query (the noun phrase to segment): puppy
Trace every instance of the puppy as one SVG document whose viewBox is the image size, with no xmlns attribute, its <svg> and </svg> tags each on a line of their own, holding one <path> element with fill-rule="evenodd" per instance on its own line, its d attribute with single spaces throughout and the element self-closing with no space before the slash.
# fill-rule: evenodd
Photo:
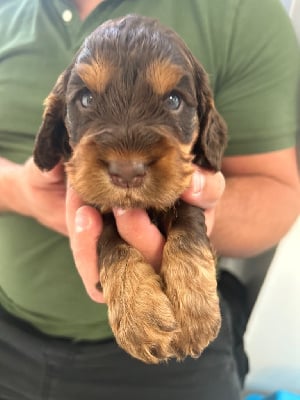
<svg viewBox="0 0 300 400">
<path fill-rule="evenodd" d="M 203 211 L 180 200 L 180 195 L 190 184 L 194 168 L 193 163 L 211 170 L 219 170 L 226 141 L 226 127 L 215 108 L 206 73 L 177 34 L 155 20 L 135 15 L 131 15 L 102 24 L 87 38 L 70 66 L 63 72 L 46 100 L 42 124 L 35 143 L 34 160 L 41 170 L 51 170 L 59 161 L 64 160 L 68 180 L 84 201 L 95 207 L 103 214 L 104 228 L 98 243 L 99 279 L 108 308 L 109 322 L 118 344 L 131 355 L 147 363 L 157 363 L 173 358 L 180 360 L 187 356 L 198 357 L 206 346 L 216 337 L 220 324 L 220 315 L 216 281 L 215 257 L 207 237 Z M 160 274 L 156 273 L 137 250 L 126 243 L 119 235 L 111 212 L 112 207 L 131 208 L 145 208 L 166 238 Z"/>
</svg>

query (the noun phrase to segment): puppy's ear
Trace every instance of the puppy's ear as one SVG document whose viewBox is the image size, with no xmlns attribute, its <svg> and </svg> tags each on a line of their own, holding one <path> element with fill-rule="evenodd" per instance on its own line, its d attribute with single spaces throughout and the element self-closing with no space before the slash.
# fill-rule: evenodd
<svg viewBox="0 0 300 400">
<path fill-rule="evenodd" d="M 222 158 L 227 142 L 227 128 L 223 119 L 217 111 L 214 104 L 212 92 L 209 85 L 207 74 L 198 62 L 194 59 L 195 67 L 195 77 L 198 106 L 199 130 L 199 134 L 193 149 L 195 156 L 195 163 L 208 169 L 219 170 L 221 167 Z"/>
<path fill-rule="evenodd" d="M 68 135 L 64 120 L 66 111 L 65 96 L 67 85 L 71 72 L 71 68 L 67 68 L 59 77 L 53 89 L 44 102 L 45 108 L 43 116 L 43 120 L 37 135 L 33 152 L 34 160 L 38 167 L 43 170 L 50 170 L 62 159 L 67 159 L 71 154 L 71 149 L 69 142 Z"/>
</svg>

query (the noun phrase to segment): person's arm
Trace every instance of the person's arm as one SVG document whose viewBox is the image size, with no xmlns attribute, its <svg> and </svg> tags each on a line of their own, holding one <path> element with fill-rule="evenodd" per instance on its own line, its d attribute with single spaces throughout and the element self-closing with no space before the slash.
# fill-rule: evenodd
<svg viewBox="0 0 300 400">
<path fill-rule="evenodd" d="M 48 172 L 44 172 L 40 171 L 31 158 L 22 166 L 0 157 L 0 212 L 14 212 L 25 216 L 34 218 L 47 227 L 67 236 L 67 230 L 65 220 L 65 198 L 66 194 L 65 183 L 65 179 L 62 165 L 58 165 L 52 170 Z"/>
<path fill-rule="evenodd" d="M 256 155 L 225 157 L 222 168 L 226 178 L 226 188 L 223 196 L 216 209 L 216 219 L 211 238 L 215 247 L 220 255 L 231 257 L 249 257 L 257 254 L 277 244 L 300 213 L 300 191 L 295 152 L 293 148 Z"/>
<path fill-rule="evenodd" d="M 227 123 L 229 138 L 222 169 L 226 179 L 226 190 L 217 208 L 215 225 L 211 238 L 219 255 L 231 257 L 251 257 L 277 244 L 299 214 L 300 191 L 294 147 L 296 134 L 299 129 L 299 82 L 300 61 L 298 44 L 289 19 L 280 1 L 265 0 L 237 1 L 236 12 L 231 14 L 232 20 L 224 24 L 224 37 L 217 38 L 224 43 L 221 49 L 224 62 L 222 66 L 215 95 L 216 107 Z"/>
</svg>

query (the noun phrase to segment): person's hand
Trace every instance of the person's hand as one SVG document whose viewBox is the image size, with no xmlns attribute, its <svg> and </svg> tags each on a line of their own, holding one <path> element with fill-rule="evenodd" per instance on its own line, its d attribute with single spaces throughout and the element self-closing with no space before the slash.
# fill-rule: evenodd
<svg viewBox="0 0 300 400">
<path fill-rule="evenodd" d="M 204 209 L 205 218 L 205 222 L 207 227 L 207 233 L 210 237 L 214 223 L 215 217 L 215 208 L 224 191 L 225 187 L 225 180 L 224 175 L 220 172 L 213 173 L 206 170 L 197 168 L 194 173 L 192 177 L 192 182 L 190 187 L 182 194 L 181 198 L 188 203 L 193 205 Z"/>
<path fill-rule="evenodd" d="M 43 172 L 36 166 L 32 157 L 23 165 L 14 165 L 15 188 L 16 192 L 13 197 L 13 204 L 14 211 L 26 216 L 33 217 L 43 225 L 62 234 L 67 235 L 68 233 L 65 220 L 65 204 L 66 192 L 64 168 L 62 164 L 59 164 L 49 172 Z"/>
<path fill-rule="evenodd" d="M 82 279 L 88 294 L 94 301 L 102 303 L 104 299 L 101 293 L 97 290 L 96 286 L 99 280 L 99 274 L 97 264 L 97 256 L 96 251 L 97 241 L 102 229 L 102 220 L 101 216 L 95 209 L 84 204 L 72 188 L 68 188 L 67 195 L 67 223 L 70 239 L 71 246 L 78 271 Z M 127 210 L 115 209 L 114 214 L 118 230 L 123 239 L 142 253 L 147 261 L 159 272 L 165 239 L 159 231 L 156 226 L 152 224 L 146 212 L 140 209 L 131 209 Z M 214 220 L 214 209 L 225 188 L 225 180 L 221 172 L 213 173 L 197 169 L 193 176 L 191 187 L 185 191 L 182 197 L 186 202 L 205 209 L 205 213 L 208 233 L 211 232 Z"/>
</svg>

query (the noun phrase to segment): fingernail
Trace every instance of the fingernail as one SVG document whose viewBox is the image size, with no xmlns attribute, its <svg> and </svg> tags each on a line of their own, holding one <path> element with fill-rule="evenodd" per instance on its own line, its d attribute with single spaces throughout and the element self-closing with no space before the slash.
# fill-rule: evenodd
<svg viewBox="0 0 300 400">
<path fill-rule="evenodd" d="M 119 216 L 120 216 L 124 215 L 127 211 L 128 210 L 121 208 L 116 208 L 118 207 L 114 208 L 113 207 L 113 211 L 114 215 L 118 217 Z"/>
<path fill-rule="evenodd" d="M 90 225 L 91 221 L 90 222 L 90 217 L 87 216 L 81 208 L 79 208 L 76 213 L 75 216 L 75 231 L 78 233 L 82 232 L 88 229 Z"/>
<path fill-rule="evenodd" d="M 204 186 L 205 182 L 205 178 L 200 172 L 196 171 L 195 171 L 192 177 L 192 183 L 193 195 L 198 195 L 202 190 Z"/>
</svg>

